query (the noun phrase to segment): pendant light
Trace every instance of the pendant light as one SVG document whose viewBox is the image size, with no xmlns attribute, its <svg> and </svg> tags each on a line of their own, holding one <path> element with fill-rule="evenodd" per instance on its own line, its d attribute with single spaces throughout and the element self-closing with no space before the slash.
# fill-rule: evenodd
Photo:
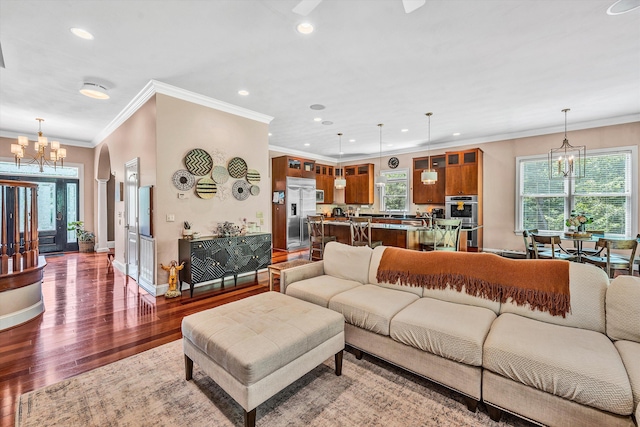
<svg viewBox="0 0 640 427">
<path fill-rule="evenodd" d="M 342 151 L 341 148 L 341 139 L 342 133 L 338 133 L 339 139 L 339 160 L 338 164 L 336 168 L 336 177 L 334 183 L 335 188 L 338 189 L 344 189 L 346 186 L 346 179 L 344 178 L 344 174 L 340 164 L 341 162 Z"/>
<path fill-rule="evenodd" d="M 431 168 L 430 151 L 430 121 L 433 114 L 431 111 L 425 114 L 428 118 L 428 143 L 427 147 L 428 159 L 428 168 L 422 171 L 421 176 L 421 182 L 425 185 L 432 185 L 436 183 L 437 179 L 437 172 Z"/>
<path fill-rule="evenodd" d="M 381 188 L 382 188 L 386 186 L 387 180 L 386 176 L 382 175 L 381 171 L 382 171 L 381 167 L 382 161 L 382 128 L 383 124 L 378 124 L 377 126 L 379 127 L 380 131 L 380 146 L 379 165 L 379 169 L 378 174 L 375 179 L 375 183 L 376 187 Z"/>
<path fill-rule="evenodd" d="M 565 115 L 565 133 L 563 142 L 560 148 L 550 149 L 548 157 L 549 179 L 580 179 L 585 177 L 586 167 L 586 146 L 573 146 L 568 142 L 567 135 L 567 112 L 571 110 L 567 108 L 562 110 Z"/>
</svg>

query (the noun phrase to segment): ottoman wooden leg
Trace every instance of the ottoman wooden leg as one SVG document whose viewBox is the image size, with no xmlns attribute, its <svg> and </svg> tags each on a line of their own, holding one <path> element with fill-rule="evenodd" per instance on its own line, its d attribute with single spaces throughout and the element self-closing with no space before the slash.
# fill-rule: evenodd
<svg viewBox="0 0 640 427">
<path fill-rule="evenodd" d="M 185 361 L 185 377 L 187 381 L 191 380 L 192 379 L 193 365 L 193 361 L 186 355 L 184 355 Z"/>
<path fill-rule="evenodd" d="M 337 376 L 341 376 L 342 371 L 343 351 L 344 350 L 342 350 L 335 354 L 335 373 Z"/>
<path fill-rule="evenodd" d="M 248 412 L 244 410 L 244 423 L 245 427 L 255 427 L 256 415 L 256 409 L 258 408 L 254 408 L 254 409 Z"/>
<path fill-rule="evenodd" d="M 363 352 L 361 350 L 357 349 L 354 348 L 354 354 L 357 360 L 361 360 L 363 356 Z"/>
</svg>

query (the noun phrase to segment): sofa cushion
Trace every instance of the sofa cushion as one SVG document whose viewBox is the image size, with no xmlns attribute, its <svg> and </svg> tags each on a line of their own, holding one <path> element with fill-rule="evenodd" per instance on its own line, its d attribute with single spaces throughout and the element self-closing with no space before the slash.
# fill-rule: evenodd
<svg viewBox="0 0 640 427">
<path fill-rule="evenodd" d="M 548 323 L 584 329 L 605 333 L 605 297 L 609 281 L 607 275 L 603 270 L 592 265 L 571 262 L 569 271 L 570 279 L 570 298 L 571 312 L 565 316 L 553 316 L 546 312 L 531 310 L 529 305 L 518 306 L 509 300 L 501 305 L 500 313 L 511 313 Z M 535 278 L 523 278 L 523 280 L 535 280 Z"/>
<path fill-rule="evenodd" d="M 640 423 L 640 418 L 638 417 L 640 409 L 640 343 L 629 341 L 616 341 L 614 344 L 620 355 L 627 371 L 631 386 L 633 396 L 634 404 L 636 408 L 636 418 Z"/>
<path fill-rule="evenodd" d="M 606 294 L 606 303 L 607 319 L 606 330 L 609 337 L 615 340 L 628 340 L 640 343 L 640 278 L 624 275 L 618 277 L 611 282 Z"/>
<path fill-rule="evenodd" d="M 343 244 L 336 242 L 329 242 L 325 247 L 323 256 L 324 262 L 324 272 L 328 275 L 343 279 L 356 281 L 364 284 L 368 283 L 369 269 L 372 251 L 372 249 L 365 246 L 357 247 Z"/>
<path fill-rule="evenodd" d="M 466 305 L 486 308 L 492 311 L 497 315 L 500 310 L 500 302 L 467 294 L 464 285 L 460 291 L 448 288 L 446 289 L 424 289 L 423 296 L 449 302 Z"/>
<path fill-rule="evenodd" d="M 373 250 L 368 276 L 368 283 L 391 289 L 394 289 L 406 292 L 410 292 L 415 294 L 421 297 L 423 294 L 423 288 L 416 286 L 410 286 L 395 284 L 384 282 L 379 282 L 377 279 L 377 272 L 379 264 L 383 254 L 386 247 L 384 246 L 378 246 Z"/>
<path fill-rule="evenodd" d="M 482 358 L 483 344 L 493 322 L 496 318 L 496 314 L 492 311 L 484 308 L 452 303 L 429 298 L 421 298 L 399 312 L 391 321 L 390 334 L 391 338 L 402 343 L 445 358 L 469 365 L 476 366 L 482 366 Z"/>
<path fill-rule="evenodd" d="M 498 374 L 529 386 L 578 403 L 625 416 L 632 414 L 633 402 L 629 380 L 624 366 L 616 349 L 606 335 L 592 331 L 555 325 L 512 314 L 502 314 L 493 323 L 484 345 L 483 360 L 483 367 Z"/>
<path fill-rule="evenodd" d="M 322 275 L 291 283 L 286 288 L 286 294 L 290 296 L 316 304 L 324 307 L 328 307 L 329 301 L 332 297 L 340 293 L 359 286 L 363 286 L 360 282 L 338 278 L 327 275 Z"/>
<path fill-rule="evenodd" d="M 369 331 L 388 336 L 390 331 L 390 323 L 392 318 L 406 306 L 419 299 L 417 295 L 407 292 L 400 292 L 373 285 L 363 285 L 338 294 L 331 299 L 328 307 L 343 314 L 346 322 Z"/>
</svg>

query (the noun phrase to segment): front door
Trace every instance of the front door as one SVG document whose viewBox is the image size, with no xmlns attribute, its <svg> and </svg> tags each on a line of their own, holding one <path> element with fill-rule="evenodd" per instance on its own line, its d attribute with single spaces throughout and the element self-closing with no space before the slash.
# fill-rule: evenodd
<svg viewBox="0 0 640 427">
<path fill-rule="evenodd" d="M 138 279 L 139 250 L 138 246 L 139 236 L 138 211 L 138 198 L 139 176 L 138 158 L 130 161 L 125 164 L 125 210 L 126 246 L 125 248 L 126 274 L 137 281 Z"/>
<path fill-rule="evenodd" d="M 0 176 L 0 179 L 17 180 L 38 183 L 38 236 L 40 253 L 47 253 L 78 250 L 75 232 L 67 232 L 67 222 L 77 221 L 79 209 L 79 180 L 62 178 L 48 177 L 18 176 Z M 25 199 L 24 188 L 18 192 L 18 200 L 16 200 L 13 191 L 7 194 L 7 212 L 12 213 L 16 202 L 20 207 L 19 212 L 23 215 Z M 25 219 L 21 218 L 20 223 L 20 232 L 22 236 Z M 13 230 L 9 231 L 9 236 L 13 236 Z M 12 227 L 12 222 L 8 221 L 9 227 Z"/>
</svg>

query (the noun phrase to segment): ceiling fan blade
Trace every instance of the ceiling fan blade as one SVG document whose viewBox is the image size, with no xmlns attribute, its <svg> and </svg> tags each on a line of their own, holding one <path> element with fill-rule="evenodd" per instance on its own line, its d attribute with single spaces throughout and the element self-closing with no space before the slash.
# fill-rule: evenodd
<svg viewBox="0 0 640 427">
<path fill-rule="evenodd" d="M 321 3 L 322 0 L 301 0 L 292 10 L 293 12 L 302 16 L 306 16 L 314 10 L 317 5 Z"/>
<path fill-rule="evenodd" d="M 423 6 L 426 2 L 426 0 L 403 0 L 403 4 L 405 11 L 406 14 L 410 13 Z"/>
</svg>

